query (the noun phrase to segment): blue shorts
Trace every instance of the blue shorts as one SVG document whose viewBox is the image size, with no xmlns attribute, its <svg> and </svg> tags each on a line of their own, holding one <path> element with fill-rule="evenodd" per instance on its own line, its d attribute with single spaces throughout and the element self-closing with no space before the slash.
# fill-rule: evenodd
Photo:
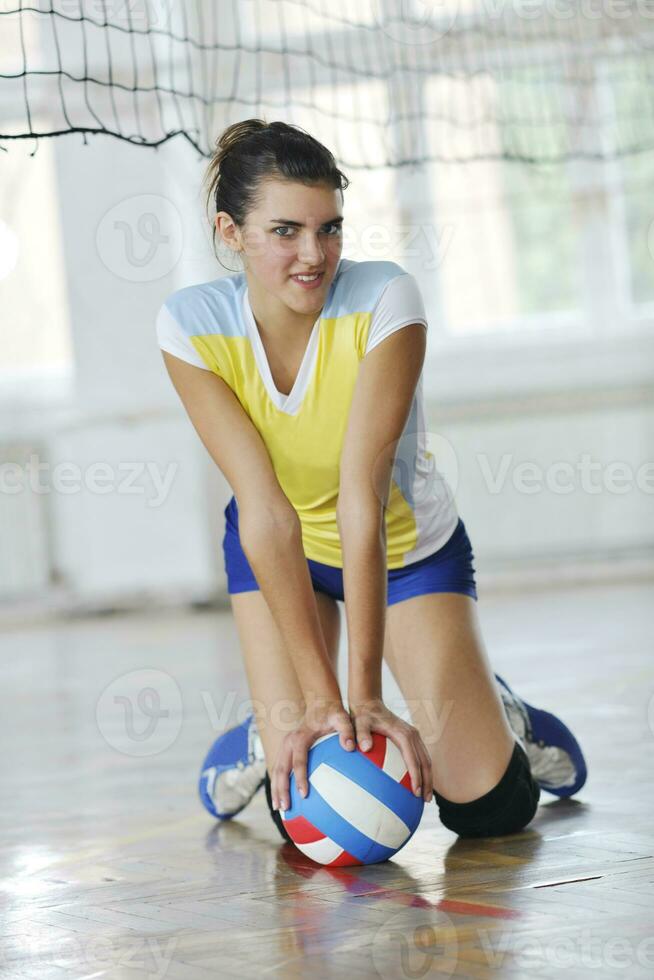
<svg viewBox="0 0 654 980">
<path fill-rule="evenodd" d="M 473 550 L 463 522 L 460 517 L 458 524 L 449 540 L 432 555 L 399 569 L 388 570 L 387 591 L 387 605 L 426 593 L 451 592 L 465 594 L 477 600 Z M 223 541 L 224 566 L 227 576 L 229 594 L 258 590 L 259 586 L 240 544 L 238 528 L 238 512 L 236 500 L 233 495 L 225 510 L 226 525 Z M 307 559 L 310 574 L 314 590 L 325 593 L 337 600 L 344 601 L 342 569 Z"/>
</svg>

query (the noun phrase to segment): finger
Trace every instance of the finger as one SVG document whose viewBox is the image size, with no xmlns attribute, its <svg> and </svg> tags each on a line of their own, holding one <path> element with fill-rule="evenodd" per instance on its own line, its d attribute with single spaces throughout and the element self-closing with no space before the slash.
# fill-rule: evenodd
<svg viewBox="0 0 654 980">
<path fill-rule="evenodd" d="M 398 742 L 408 769 L 410 776 L 412 788 L 414 795 L 418 796 L 422 795 L 422 786 L 421 769 L 417 755 L 411 739 L 407 734 L 398 735 Z"/>
<path fill-rule="evenodd" d="M 270 771 L 271 792 L 272 806 L 273 810 L 277 810 L 279 807 L 280 794 L 279 793 L 279 778 L 278 774 L 279 768 L 279 754 L 278 757 Z"/>
<path fill-rule="evenodd" d="M 421 762 L 423 797 L 427 803 L 432 799 L 433 791 L 433 783 L 431 758 L 424 745 L 419 734 L 416 740 L 416 749 Z"/>
<path fill-rule="evenodd" d="M 307 796 L 309 789 L 307 773 L 307 763 L 308 745 L 304 744 L 300 744 L 295 747 L 292 762 L 293 772 L 298 791 L 303 798 Z"/>
<path fill-rule="evenodd" d="M 280 796 L 278 784 L 278 777 L 276 767 L 271 772 L 271 787 L 272 807 L 274 811 L 279 809 Z"/>
<path fill-rule="evenodd" d="M 337 723 L 337 729 L 342 747 L 349 751 L 353 750 L 355 747 L 355 732 L 351 721 L 348 715 L 344 715 Z"/>
<path fill-rule="evenodd" d="M 362 721 L 362 722 L 356 724 L 357 741 L 359 746 L 363 751 L 367 751 L 372 748 L 373 742 L 370 725 Z"/>
<path fill-rule="evenodd" d="M 277 808 L 284 810 L 289 809 L 289 792 L 288 788 L 289 780 L 289 774 L 292 767 L 292 755 L 290 747 L 282 755 L 276 768 L 275 776 L 276 782 L 276 794 L 274 798 L 277 803 Z"/>
<path fill-rule="evenodd" d="M 290 806 L 289 779 L 290 763 L 279 773 L 278 780 L 278 787 L 279 793 L 278 797 L 280 810 L 288 810 Z"/>
<path fill-rule="evenodd" d="M 409 734 L 420 765 L 421 775 L 420 774 L 422 789 L 426 799 L 433 788 L 433 778 L 431 757 L 417 728 L 412 728 Z"/>
</svg>

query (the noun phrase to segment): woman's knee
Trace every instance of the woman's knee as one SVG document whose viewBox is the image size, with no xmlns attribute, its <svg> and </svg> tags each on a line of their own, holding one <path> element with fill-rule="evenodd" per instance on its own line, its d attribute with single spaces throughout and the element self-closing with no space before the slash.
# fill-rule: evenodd
<svg viewBox="0 0 654 980">
<path fill-rule="evenodd" d="M 487 793 L 477 799 L 463 803 L 456 803 L 448 800 L 434 790 L 434 795 L 439 811 L 441 822 L 449 829 L 463 837 L 485 837 L 505 835 L 518 832 L 532 820 L 536 812 L 540 796 L 540 788 L 532 775 L 528 758 L 520 743 L 516 741 L 512 755 L 505 772 L 498 784 Z"/>
</svg>

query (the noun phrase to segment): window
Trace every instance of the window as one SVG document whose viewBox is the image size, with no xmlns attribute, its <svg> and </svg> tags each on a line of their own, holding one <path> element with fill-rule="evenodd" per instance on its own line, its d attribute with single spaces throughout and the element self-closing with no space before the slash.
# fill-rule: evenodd
<svg viewBox="0 0 654 980">
<path fill-rule="evenodd" d="M 571 321 L 579 320 L 583 303 L 580 272 L 580 218 L 575 206 L 569 168 L 565 165 L 538 165 L 491 159 L 466 162 L 439 162 L 433 163 L 434 213 L 443 247 L 439 269 L 445 332 L 452 337 L 499 331 L 541 329 L 559 324 L 563 317 Z M 501 124 L 504 107 L 506 119 L 524 116 L 528 109 L 519 109 L 526 90 L 533 101 L 533 92 L 517 82 L 497 82 L 485 75 L 475 79 L 433 78 L 426 83 L 426 101 L 437 120 L 427 126 L 431 154 L 437 154 L 447 147 L 449 157 L 471 158 L 477 154 L 477 146 L 495 144 L 497 155 L 505 148 L 520 149 L 517 136 L 510 126 Z M 553 124 L 552 142 L 560 141 L 559 124 Z M 556 98 L 552 93 L 551 117 L 556 120 Z"/>
<path fill-rule="evenodd" d="M 654 302 L 654 215 L 652 211 L 652 188 L 654 184 L 654 154 L 649 152 L 621 161 L 624 196 L 624 216 L 630 274 L 629 283 L 631 300 L 634 307 L 648 306 L 651 315 Z"/>
<path fill-rule="evenodd" d="M 622 194 L 617 203 L 618 220 L 623 222 L 629 273 L 627 290 L 630 312 L 636 314 L 653 313 L 654 295 L 654 219 L 652 211 L 652 186 L 654 182 L 654 152 L 650 151 L 622 159 L 614 168 L 618 187 Z M 606 71 L 617 118 L 618 138 L 625 143 L 633 142 L 633 135 L 643 114 L 650 114 L 654 108 L 654 99 L 650 86 L 643 79 L 642 67 L 637 78 L 638 60 L 634 58 L 635 64 L 632 73 L 618 77 Z"/>
</svg>

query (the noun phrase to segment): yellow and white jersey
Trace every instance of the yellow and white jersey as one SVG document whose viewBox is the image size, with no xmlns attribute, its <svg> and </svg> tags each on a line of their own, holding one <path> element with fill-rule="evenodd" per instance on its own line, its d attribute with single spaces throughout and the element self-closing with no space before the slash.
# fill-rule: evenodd
<svg viewBox="0 0 654 980">
<path fill-rule="evenodd" d="M 414 277 L 392 261 L 357 261 L 341 258 L 319 317 L 315 323 L 294 386 L 288 395 L 277 392 L 249 301 L 246 274 L 238 273 L 179 289 L 169 296 L 159 311 L 156 324 L 159 346 L 185 361 L 218 374 L 229 385 L 260 434 L 268 450 L 280 486 L 297 513 L 301 523 L 305 557 L 341 569 L 343 564 L 336 512 L 339 489 L 339 464 L 359 365 L 368 352 L 397 329 L 418 321 L 428 328 L 423 301 Z M 457 524 L 458 515 L 450 488 L 435 466 L 434 456 L 428 451 L 421 375 L 404 432 L 397 449 L 385 519 L 388 569 L 397 569 L 427 557 L 447 543 Z"/>
</svg>

